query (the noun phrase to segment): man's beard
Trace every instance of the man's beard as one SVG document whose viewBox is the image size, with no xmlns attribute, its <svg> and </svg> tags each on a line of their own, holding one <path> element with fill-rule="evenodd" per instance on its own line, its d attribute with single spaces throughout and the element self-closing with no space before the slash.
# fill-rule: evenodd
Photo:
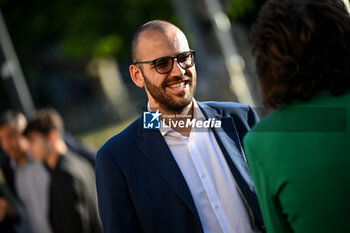
<svg viewBox="0 0 350 233">
<path fill-rule="evenodd" d="M 159 103 L 160 107 L 166 110 L 167 111 L 174 113 L 180 113 L 186 106 L 190 104 L 193 98 L 196 87 L 196 74 L 194 73 L 193 77 L 191 77 L 185 73 L 186 74 L 181 77 L 175 77 L 169 78 L 164 81 L 160 87 L 158 87 L 154 85 L 150 82 L 149 78 L 147 78 L 141 70 L 142 73 L 144 77 L 145 83 L 145 85 L 151 96 Z M 171 95 L 167 95 L 165 91 L 168 83 L 176 81 L 181 81 L 179 80 L 187 81 L 189 86 L 190 91 L 188 96 L 180 101 L 176 101 Z M 182 94 L 186 96 L 187 93 Z"/>
</svg>

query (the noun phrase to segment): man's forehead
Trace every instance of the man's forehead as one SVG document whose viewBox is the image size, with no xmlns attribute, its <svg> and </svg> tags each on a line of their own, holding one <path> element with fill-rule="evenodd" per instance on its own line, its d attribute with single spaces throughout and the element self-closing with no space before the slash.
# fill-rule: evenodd
<svg viewBox="0 0 350 233">
<path fill-rule="evenodd" d="M 44 135 L 43 135 L 40 133 L 36 131 L 32 131 L 28 133 L 27 138 L 31 140 L 35 139 L 44 138 L 45 138 Z"/>
<path fill-rule="evenodd" d="M 169 56 L 173 54 L 167 54 L 173 50 L 179 52 L 184 52 L 181 50 L 188 50 L 188 43 L 186 38 L 184 34 L 180 30 L 176 28 L 172 28 L 163 32 L 164 31 L 152 30 L 148 30 L 143 33 L 140 37 L 138 45 L 138 52 L 140 57 L 144 57 L 152 52 L 160 55 Z"/>
</svg>

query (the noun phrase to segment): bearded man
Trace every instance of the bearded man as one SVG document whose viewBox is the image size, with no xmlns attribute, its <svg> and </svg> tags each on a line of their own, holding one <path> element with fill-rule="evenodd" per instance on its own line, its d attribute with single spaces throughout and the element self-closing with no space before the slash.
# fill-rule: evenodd
<svg viewBox="0 0 350 233">
<path fill-rule="evenodd" d="M 145 88 L 148 99 L 148 112 L 145 113 L 122 132 L 111 139 L 98 151 L 96 163 L 96 175 L 100 215 L 105 233 L 142 233 L 164 233 L 235 232 L 247 233 L 264 231 L 260 212 L 251 178 L 246 164 L 241 142 L 244 135 L 257 122 L 257 116 L 251 107 L 237 103 L 197 102 L 194 98 L 197 80 L 195 65 L 195 51 L 191 50 L 185 35 L 178 27 L 166 21 L 156 20 L 142 25 L 135 33 L 132 43 L 132 55 L 133 63 L 129 68 L 132 80 L 139 88 Z M 205 124 L 209 121 L 216 124 Z M 210 125 L 215 127 L 201 127 Z"/>
</svg>

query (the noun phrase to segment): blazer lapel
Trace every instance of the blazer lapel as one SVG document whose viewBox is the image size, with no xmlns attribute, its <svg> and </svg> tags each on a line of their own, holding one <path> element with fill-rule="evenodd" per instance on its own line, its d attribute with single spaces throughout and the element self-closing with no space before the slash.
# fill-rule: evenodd
<svg viewBox="0 0 350 233">
<path fill-rule="evenodd" d="M 232 118 L 221 118 L 222 125 L 222 129 L 213 129 L 214 134 L 217 140 L 220 141 L 222 145 L 221 148 L 224 154 L 226 154 L 234 164 L 236 169 L 231 168 L 232 171 L 237 169 L 239 177 L 243 179 L 243 181 L 248 185 L 251 190 L 254 190 L 254 185 L 252 180 L 250 176 L 244 153 L 243 148 L 241 143 L 235 126 Z"/>
<path fill-rule="evenodd" d="M 248 171 L 248 168 L 242 145 L 240 141 L 236 127 L 231 117 L 224 117 L 213 108 L 204 104 L 199 102 L 198 105 L 200 106 L 201 110 L 207 119 L 214 118 L 221 121 L 221 128 L 212 128 L 213 132 L 224 155 L 228 163 L 233 174 L 239 185 L 243 182 L 249 186 L 251 190 L 254 190 L 254 185 Z M 230 166 L 230 161 L 234 162 Z"/>
<path fill-rule="evenodd" d="M 231 171 L 238 185 L 253 211 L 258 219 L 258 221 L 261 225 L 263 223 L 261 214 L 260 209 L 256 195 L 255 190 L 254 184 L 251 178 L 245 157 L 242 145 L 240 141 L 236 127 L 231 117 L 224 117 L 213 108 L 202 103 L 197 102 L 206 118 L 214 118 L 222 122 L 221 128 L 217 129 L 213 128 L 213 132 L 217 141 Z"/>
<path fill-rule="evenodd" d="M 185 180 L 180 169 L 177 164 L 169 148 L 159 130 L 144 130 L 140 121 L 138 134 L 139 138 L 140 136 L 138 146 L 144 154 L 153 164 L 155 168 L 164 179 L 174 191 L 177 195 L 185 204 L 190 210 L 196 218 L 200 221 L 192 196 Z"/>
</svg>

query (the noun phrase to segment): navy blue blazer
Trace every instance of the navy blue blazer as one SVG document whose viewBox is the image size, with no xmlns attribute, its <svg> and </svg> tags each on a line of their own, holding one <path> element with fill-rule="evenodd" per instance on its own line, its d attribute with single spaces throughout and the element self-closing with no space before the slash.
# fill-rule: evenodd
<svg viewBox="0 0 350 233">
<path fill-rule="evenodd" d="M 203 231 L 199 217 L 192 196 L 184 178 L 176 162 L 159 130 L 143 130 L 143 120 L 141 116 L 121 133 L 111 138 L 97 153 L 96 164 L 96 177 L 100 215 L 105 233 L 202 233 Z M 263 232 L 262 219 L 253 184 L 246 162 L 242 144 L 243 137 L 255 123 L 258 119 L 253 109 L 246 105 L 229 102 L 197 102 L 206 118 L 214 118 L 222 121 L 222 129 L 213 129 L 215 136 L 235 179 L 246 201 L 246 205 L 250 212 L 254 224 Z"/>
</svg>

